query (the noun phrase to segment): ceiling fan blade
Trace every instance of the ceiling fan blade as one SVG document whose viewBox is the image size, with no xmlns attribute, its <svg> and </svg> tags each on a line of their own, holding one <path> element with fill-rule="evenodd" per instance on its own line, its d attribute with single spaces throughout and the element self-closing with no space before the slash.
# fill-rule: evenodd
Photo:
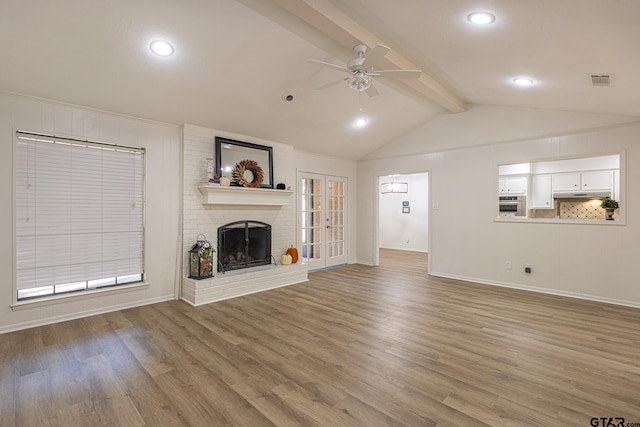
<svg viewBox="0 0 640 427">
<path fill-rule="evenodd" d="M 329 83 L 313 88 L 316 90 L 324 90 L 344 82 L 344 79 L 340 79 L 340 80 L 333 81 Z"/>
<path fill-rule="evenodd" d="M 365 90 L 365 91 L 369 97 L 373 97 L 378 95 L 379 93 L 373 84 L 371 84 L 368 89 Z"/>
<path fill-rule="evenodd" d="M 328 68 L 335 70 L 340 71 L 351 73 L 351 71 L 345 67 L 317 60 L 311 59 L 307 59 L 306 62 L 312 64 L 318 65 L 323 67 Z"/>
<path fill-rule="evenodd" d="M 376 70 L 370 75 L 375 75 L 380 78 L 389 78 L 410 79 L 415 79 L 419 78 L 422 72 L 421 70 Z"/>
<path fill-rule="evenodd" d="M 377 44 L 366 56 L 364 61 L 362 65 L 363 68 L 369 68 L 374 67 L 380 63 L 384 57 L 390 49 L 389 47 L 379 44 Z"/>
</svg>

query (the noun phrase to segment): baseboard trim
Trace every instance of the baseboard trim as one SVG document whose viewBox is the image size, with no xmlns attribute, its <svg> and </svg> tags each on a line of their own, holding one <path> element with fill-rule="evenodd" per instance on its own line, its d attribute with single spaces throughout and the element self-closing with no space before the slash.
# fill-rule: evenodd
<svg viewBox="0 0 640 427">
<path fill-rule="evenodd" d="M 426 250 L 413 248 L 403 247 L 381 247 L 378 249 L 384 249 L 400 251 L 412 252 L 421 253 L 428 253 L 428 251 Z"/>
<path fill-rule="evenodd" d="M 447 273 L 431 272 L 430 275 L 437 277 L 447 278 L 451 279 L 501 287 L 539 293 L 572 298 L 628 307 L 635 308 L 640 308 L 640 302 L 636 302 L 616 299 L 581 293 L 536 287 L 503 282 L 493 281 L 471 277 L 447 274 Z"/>
<path fill-rule="evenodd" d="M 49 317 L 21 323 L 9 325 L 10 326 L 0 327 L 0 334 L 1 334 L 57 323 L 116 311 L 131 308 L 158 303 L 176 299 L 173 294 L 165 296 L 147 299 L 123 304 L 119 304 L 107 307 L 102 307 L 98 309 L 87 310 L 58 316 Z"/>
<path fill-rule="evenodd" d="M 308 270 L 308 273 L 311 273 L 335 268 L 339 267 L 343 267 L 349 264 L 346 263 L 342 263 L 344 264 L 338 264 L 330 266 L 324 267 L 319 268 L 311 270 Z"/>
</svg>

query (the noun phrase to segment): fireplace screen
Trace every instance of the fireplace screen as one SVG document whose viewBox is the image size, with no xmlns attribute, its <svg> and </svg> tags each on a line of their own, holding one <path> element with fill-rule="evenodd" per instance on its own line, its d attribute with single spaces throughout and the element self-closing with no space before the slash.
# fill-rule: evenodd
<svg viewBox="0 0 640 427">
<path fill-rule="evenodd" d="M 230 223 L 218 228 L 218 271 L 222 272 L 271 264 L 271 225 L 262 222 L 249 220 Z"/>
</svg>

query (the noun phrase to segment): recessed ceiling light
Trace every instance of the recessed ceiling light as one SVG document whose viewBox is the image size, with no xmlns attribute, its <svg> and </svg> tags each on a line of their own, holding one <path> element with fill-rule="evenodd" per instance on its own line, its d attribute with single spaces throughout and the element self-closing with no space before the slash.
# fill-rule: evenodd
<svg viewBox="0 0 640 427">
<path fill-rule="evenodd" d="M 532 79 L 524 77 L 517 77 L 519 78 L 514 78 L 513 81 L 516 84 L 520 86 L 528 86 L 533 85 L 534 81 Z"/>
<path fill-rule="evenodd" d="M 466 17 L 471 22 L 475 24 L 482 25 L 486 25 L 494 22 L 496 18 L 493 14 L 486 12 L 473 12 Z"/>
<path fill-rule="evenodd" d="M 366 118 L 359 118 L 354 122 L 353 126 L 357 128 L 359 128 L 363 127 L 367 125 L 368 121 Z"/>
<path fill-rule="evenodd" d="M 150 48 L 153 53 L 159 56 L 167 57 L 174 53 L 174 49 L 172 45 L 168 42 L 164 40 L 155 40 L 150 43 Z"/>
</svg>

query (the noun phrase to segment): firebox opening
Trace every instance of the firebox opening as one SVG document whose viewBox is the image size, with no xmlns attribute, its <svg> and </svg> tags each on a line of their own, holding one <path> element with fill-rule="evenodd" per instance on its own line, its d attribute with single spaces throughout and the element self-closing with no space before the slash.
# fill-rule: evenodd
<svg viewBox="0 0 640 427">
<path fill-rule="evenodd" d="M 271 264 L 271 225 L 263 222 L 250 220 L 231 222 L 218 228 L 218 271 L 223 273 L 227 271 L 247 268 Z"/>
</svg>

